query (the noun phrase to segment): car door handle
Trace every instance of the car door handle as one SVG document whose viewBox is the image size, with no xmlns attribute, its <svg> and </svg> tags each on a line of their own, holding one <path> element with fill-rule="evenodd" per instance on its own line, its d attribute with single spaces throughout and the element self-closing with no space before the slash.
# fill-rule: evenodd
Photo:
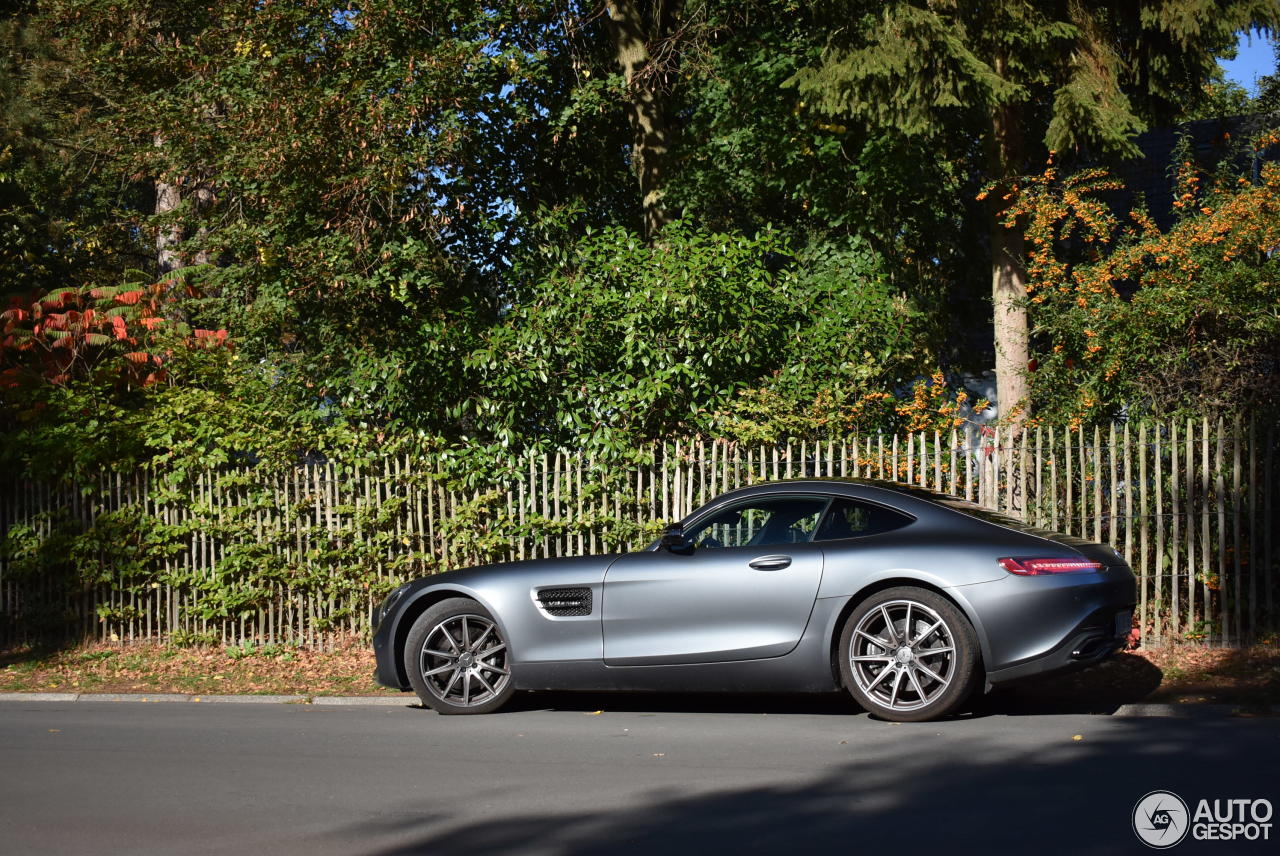
<svg viewBox="0 0 1280 856">
<path fill-rule="evenodd" d="M 750 562 L 749 566 L 754 569 L 764 571 L 772 571 L 784 569 L 790 566 L 792 560 L 790 556 L 782 555 L 769 555 L 760 557 Z"/>
</svg>

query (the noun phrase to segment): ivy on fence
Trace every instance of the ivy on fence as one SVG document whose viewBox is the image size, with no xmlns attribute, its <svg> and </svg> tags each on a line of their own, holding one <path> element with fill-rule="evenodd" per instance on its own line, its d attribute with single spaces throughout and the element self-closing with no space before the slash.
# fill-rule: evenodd
<svg viewBox="0 0 1280 856">
<path fill-rule="evenodd" d="M 393 586 L 411 577 L 487 562 L 639 549 L 663 528 L 723 491 L 762 480 L 811 476 L 887 478 L 962 496 L 1044 527 L 1112 543 L 1140 576 L 1139 624 L 1148 639 L 1182 638 L 1228 644 L 1262 636 L 1275 626 L 1274 428 L 1203 421 L 1095 427 L 925 432 L 755 445 L 700 440 L 643 447 L 609 460 L 571 452 L 512 457 L 481 470 L 467 466 L 467 457 L 410 449 L 375 457 L 337 453 L 296 466 L 234 465 L 175 473 L 161 464 L 130 474 L 104 474 L 93 484 L 15 483 L 0 498 L 0 642 L 69 633 L 106 638 L 167 638 L 177 641 L 324 643 L 336 633 L 367 633 L 367 610 Z"/>
</svg>

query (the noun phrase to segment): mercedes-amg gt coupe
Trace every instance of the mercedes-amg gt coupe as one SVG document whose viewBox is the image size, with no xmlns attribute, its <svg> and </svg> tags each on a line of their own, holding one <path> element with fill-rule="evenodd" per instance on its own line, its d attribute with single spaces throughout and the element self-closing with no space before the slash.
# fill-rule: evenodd
<svg viewBox="0 0 1280 856">
<path fill-rule="evenodd" d="M 871 714 L 894 721 L 921 721 L 951 714 L 977 689 L 1099 662 L 1123 647 L 1131 629 L 1136 586 L 1131 570 L 1112 548 L 1066 535 L 1039 530 L 956 498 L 892 483 L 822 478 L 761 484 L 725 493 L 667 529 L 659 540 L 640 552 L 524 561 L 456 570 L 413 581 L 396 588 L 373 612 L 376 677 L 383 686 L 414 691 L 425 705 L 443 714 L 487 713 L 499 709 L 518 690 L 832 692 L 845 689 Z"/>
</svg>

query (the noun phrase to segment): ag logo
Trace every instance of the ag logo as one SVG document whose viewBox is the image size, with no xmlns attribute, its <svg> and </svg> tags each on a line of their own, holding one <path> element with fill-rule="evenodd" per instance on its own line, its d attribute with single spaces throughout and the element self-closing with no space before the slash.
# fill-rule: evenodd
<svg viewBox="0 0 1280 856">
<path fill-rule="evenodd" d="M 1157 790 L 1149 793 L 1140 799 L 1134 809 L 1132 822 L 1135 833 L 1142 842 L 1153 848 L 1162 849 L 1173 847 L 1184 839 L 1189 829 L 1190 819 L 1186 803 L 1177 795 L 1169 791 Z"/>
</svg>

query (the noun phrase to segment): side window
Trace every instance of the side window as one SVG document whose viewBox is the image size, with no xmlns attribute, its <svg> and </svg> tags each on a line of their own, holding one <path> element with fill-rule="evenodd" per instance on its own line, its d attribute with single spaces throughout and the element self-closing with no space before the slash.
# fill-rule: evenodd
<svg viewBox="0 0 1280 856">
<path fill-rule="evenodd" d="M 868 536 L 891 531 L 905 526 L 914 520 L 908 515 L 874 504 L 846 498 L 838 498 L 833 500 L 817 531 L 814 541 L 825 541 Z"/>
<path fill-rule="evenodd" d="M 733 506 L 718 512 L 685 534 L 698 549 L 752 546 L 763 546 L 811 541 L 827 501 L 817 497 L 780 497 L 759 499 Z"/>
</svg>

